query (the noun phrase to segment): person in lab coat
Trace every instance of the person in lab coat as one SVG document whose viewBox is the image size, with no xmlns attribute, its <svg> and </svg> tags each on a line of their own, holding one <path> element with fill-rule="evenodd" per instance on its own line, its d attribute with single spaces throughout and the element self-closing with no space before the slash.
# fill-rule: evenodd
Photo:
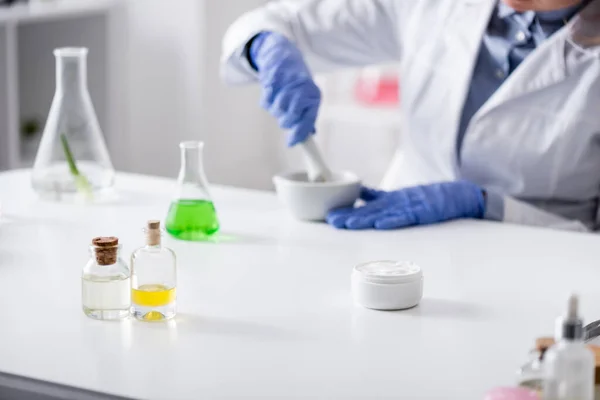
<svg viewBox="0 0 600 400">
<path fill-rule="evenodd" d="M 289 133 L 289 145 L 295 145 L 314 133 L 321 96 L 311 74 L 351 66 L 363 66 L 386 62 L 398 62 L 402 86 L 402 142 L 384 179 L 381 190 L 362 189 L 363 206 L 329 212 L 327 222 L 340 229 L 391 229 L 463 218 L 479 218 L 523 224 L 587 231 L 600 228 L 600 0 L 298 0 L 272 2 L 239 18 L 229 29 L 223 41 L 222 74 L 226 82 L 237 84 L 259 81 L 263 89 L 261 103 Z"/>
</svg>

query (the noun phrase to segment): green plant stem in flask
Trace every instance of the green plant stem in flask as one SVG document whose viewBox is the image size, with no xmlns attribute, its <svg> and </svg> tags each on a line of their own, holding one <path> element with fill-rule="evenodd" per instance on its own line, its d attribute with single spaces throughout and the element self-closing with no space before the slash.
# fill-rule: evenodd
<svg viewBox="0 0 600 400">
<path fill-rule="evenodd" d="M 168 233 L 175 237 L 183 240 L 198 241 L 206 240 L 212 235 L 217 232 L 219 228 L 219 224 L 215 208 L 212 201 L 204 200 L 182 200 L 173 201 L 170 206 L 166 221 L 166 229 Z"/>
<path fill-rule="evenodd" d="M 181 166 L 178 178 L 177 190 L 169 209 L 165 224 L 167 232 L 176 238 L 191 241 L 206 241 L 219 230 L 219 224 L 216 209 L 208 191 L 208 183 L 204 173 L 202 158 L 203 143 L 195 141 L 180 142 L 181 158 Z"/>
</svg>

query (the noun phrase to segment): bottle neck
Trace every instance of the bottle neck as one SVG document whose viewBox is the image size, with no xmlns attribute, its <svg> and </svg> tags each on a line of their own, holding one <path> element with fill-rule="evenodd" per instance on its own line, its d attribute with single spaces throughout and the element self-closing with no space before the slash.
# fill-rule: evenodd
<svg viewBox="0 0 600 400">
<path fill-rule="evenodd" d="M 204 183 L 203 161 L 202 156 L 202 148 L 201 144 L 181 146 L 181 163 L 179 177 L 180 183 L 185 182 Z"/>
<path fill-rule="evenodd" d="M 92 248 L 94 256 L 98 265 L 103 267 L 112 265 L 116 264 L 118 257 L 119 253 L 118 246 L 112 247 L 94 247 Z"/>
<path fill-rule="evenodd" d="M 87 92 L 87 71 L 85 54 L 81 55 L 56 55 L 56 86 L 57 92 L 63 92 L 76 93 Z"/>
<path fill-rule="evenodd" d="M 160 230 L 158 229 L 148 229 L 146 233 L 146 245 L 149 247 L 159 247 L 161 244 L 161 237 Z"/>
<path fill-rule="evenodd" d="M 561 325 L 560 339 L 564 341 L 573 342 L 583 342 L 584 340 L 583 322 L 579 318 L 574 320 L 563 320 L 562 327 Z"/>
</svg>

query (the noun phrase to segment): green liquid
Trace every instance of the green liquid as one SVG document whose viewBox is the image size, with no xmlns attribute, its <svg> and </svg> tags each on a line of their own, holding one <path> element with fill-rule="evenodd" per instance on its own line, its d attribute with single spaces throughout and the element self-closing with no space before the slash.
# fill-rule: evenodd
<svg viewBox="0 0 600 400">
<path fill-rule="evenodd" d="M 171 203 L 166 220 L 166 229 L 169 234 L 179 239 L 191 241 L 204 241 L 208 240 L 210 236 L 217 232 L 219 228 L 219 224 L 215 208 L 211 201 L 203 200 L 179 200 Z"/>
</svg>

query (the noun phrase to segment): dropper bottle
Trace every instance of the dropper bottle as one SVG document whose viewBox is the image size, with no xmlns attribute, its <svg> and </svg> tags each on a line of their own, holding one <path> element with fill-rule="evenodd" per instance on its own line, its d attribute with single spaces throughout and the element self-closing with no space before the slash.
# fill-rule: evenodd
<svg viewBox="0 0 600 400">
<path fill-rule="evenodd" d="M 543 394 L 545 400 L 594 400 L 595 360 L 593 352 L 586 347 L 583 339 L 583 322 L 578 313 L 579 300 L 576 295 L 571 295 L 569 299 L 567 315 L 559 321 L 560 333 L 556 343 L 546 353 L 544 363 L 544 374 L 545 378 Z"/>
</svg>

